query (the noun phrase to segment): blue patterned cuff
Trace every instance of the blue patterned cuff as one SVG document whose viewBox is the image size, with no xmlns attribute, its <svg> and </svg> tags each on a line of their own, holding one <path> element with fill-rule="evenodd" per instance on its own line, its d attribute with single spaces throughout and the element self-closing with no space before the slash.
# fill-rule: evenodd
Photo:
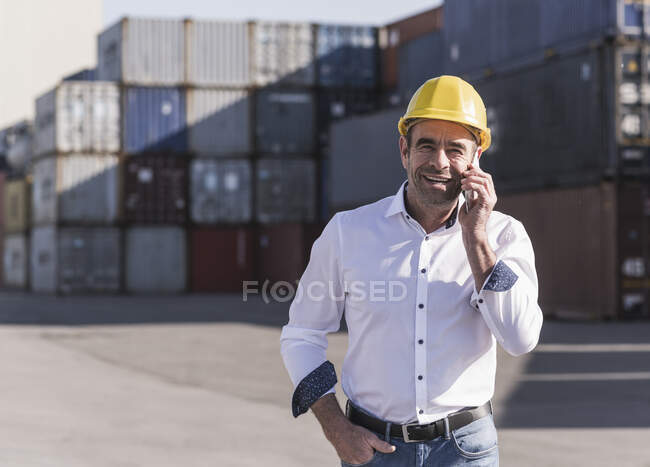
<svg viewBox="0 0 650 467">
<path fill-rule="evenodd" d="M 333 387 L 337 382 L 336 372 L 333 364 L 329 361 L 325 361 L 319 366 L 302 379 L 295 389 L 292 400 L 292 409 L 294 418 L 306 412 L 312 404 Z"/>
<path fill-rule="evenodd" d="M 498 261 L 493 270 L 487 282 L 484 287 L 484 290 L 488 290 L 496 292 L 501 292 L 509 290 L 515 284 L 519 277 L 502 261 Z"/>
</svg>

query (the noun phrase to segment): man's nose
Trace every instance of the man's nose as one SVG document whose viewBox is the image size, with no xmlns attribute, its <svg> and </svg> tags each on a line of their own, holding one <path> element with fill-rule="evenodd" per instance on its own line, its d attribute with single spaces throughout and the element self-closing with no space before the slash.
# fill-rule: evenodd
<svg viewBox="0 0 650 467">
<path fill-rule="evenodd" d="M 446 155 L 444 149 L 440 149 L 435 151 L 429 161 L 429 165 L 433 167 L 437 170 L 441 171 L 449 168 L 449 160 Z"/>
</svg>

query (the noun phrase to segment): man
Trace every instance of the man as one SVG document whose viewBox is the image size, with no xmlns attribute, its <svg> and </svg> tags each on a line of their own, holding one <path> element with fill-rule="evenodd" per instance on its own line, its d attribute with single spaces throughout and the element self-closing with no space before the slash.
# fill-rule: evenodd
<svg viewBox="0 0 650 467">
<path fill-rule="evenodd" d="M 344 465 L 408 466 L 498 465 L 498 445 L 490 401 L 494 391 L 497 342 L 514 357 L 529 352 L 537 345 L 543 318 L 537 302 L 538 288 L 532 245 L 520 221 L 493 210 L 497 199 L 491 176 L 479 168 L 478 160 L 491 143 L 484 103 L 472 86 L 457 77 L 443 76 L 426 81 L 415 93 L 398 125 L 401 160 L 408 177 L 395 195 L 334 216 L 317 239 L 290 310 L 290 318 L 281 335 L 281 353 L 295 388 L 292 405 L 295 418 L 311 408 Z M 337 377 L 332 363 L 326 360 L 327 333 L 338 330 L 343 311 L 349 328 L 349 348 L 342 367 L 342 387 L 348 399 L 344 415 L 333 393 Z M 472 195 L 467 201 L 462 192 Z"/>
</svg>

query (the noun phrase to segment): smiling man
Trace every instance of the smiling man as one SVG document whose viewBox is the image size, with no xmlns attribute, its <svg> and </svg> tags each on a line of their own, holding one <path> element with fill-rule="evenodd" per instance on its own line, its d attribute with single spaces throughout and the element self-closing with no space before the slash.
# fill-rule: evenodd
<svg viewBox="0 0 650 467">
<path fill-rule="evenodd" d="M 415 93 L 398 125 L 401 159 L 407 178 L 395 195 L 353 210 L 335 214 L 315 243 L 281 335 L 281 353 L 294 386 L 292 405 L 294 418 L 311 408 L 344 466 L 413 466 L 498 465 L 498 442 L 490 401 L 494 393 L 497 343 L 514 357 L 531 351 L 538 341 L 543 319 L 537 302 L 538 286 L 531 243 L 522 224 L 511 217 L 493 210 L 497 200 L 491 176 L 479 168 L 478 160 L 491 144 L 484 103 L 473 87 L 458 77 L 443 76 L 426 81 Z M 333 393 L 337 378 L 333 365 L 326 359 L 327 333 L 337 331 L 344 312 L 350 340 L 341 373 L 343 390 L 348 398 L 344 414 Z M 391 295 L 389 285 L 399 284 L 403 293 Z"/>
</svg>

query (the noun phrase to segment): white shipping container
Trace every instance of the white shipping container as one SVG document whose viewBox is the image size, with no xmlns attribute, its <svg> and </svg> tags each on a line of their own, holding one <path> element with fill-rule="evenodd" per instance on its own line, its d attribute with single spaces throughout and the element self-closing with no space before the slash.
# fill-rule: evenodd
<svg viewBox="0 0 650 467">
<path fill-rule="evenodd" d="M 114 292 L 120 289 L 120 233 L 118 228 L 57 228 L 53 225 L 33 229 L 31 240 L 31 266 L 32 290 L 39 292 Z"/>
<path fill-rule="evenodd" d="M 186 79 L 188 85 L 205 86 L 248 86 L 250 82 L 250 48 L 248 28 L 248 24 L 244 22 L 224 21 L 207 21 L 191 20 L 186 23 L 187 59 Z"/>
<path fill-rule="evenodd" d="M 98 35 L 98 60 L 97 75 L 99 80 L 117 81 L 134 85 L 180 85 L 184 82 L 185 52 L 185 44 L 184 25 L 182 20 L 133 18 L 124 18 Z"/>
<path fill-rule="evenodd" d="M 35 155 L 74 152 L 117 152 L 120 148 L 120 92 L 118 86 L 114 83 L 91 81 L 67 81 L 36 99 L 35 140 Z"/>
<path fill-rule="evenodd" d="M 258 85 L 266 85 L 277 82 L 288 84 L 313 85 L 315 81 L 314 46 L 314 36 L 312 25 L 308 23 L 287 23 L 262 21 L 254 23 L 253 30 L 254 41 L 253 46 L 253 81 Z"/>
<path fill-rule="evenodd" d="M 251 161 L 243 160 L 228 161 L 209 159 L 197 159 L 191 162 L 191 217 L 193 222 L 207 224 L 222 222 L 249 222 L 251 218 L 251 198 L 252 194 L 251 173 Z"/>
<path fill-rule="evenodd" d="M 49 157 L 36 161 L 33 168 L 32 219 L 34 225 L 62 222 L 108 224 L 118 219 L 119 191 L 119 158 L 114 155 L 94 155 L 76 154 L 56 157 Z"/>
<path fill-rule="evenodd" d="M 251 152 L 250 110 L 250 95 L 248 91 L 238 90 L 197 89 L 187 89 L 186 103 L 187 107 L 188 137 L 190 150 L 196 155 L 202 157 L 221 156 L 245 156 Z"/>
<path fill-rule="evenodd" d="M 162 292 L 175 293 L 184 291 L 186 287 L 186 237 L 184 228 L 171 227 L 131 227 L 126 230 L 126 287 L 129 292 L 144 293 Z"/>
<path fill-rule="evenodd" d="M 27 236 L 23 234 L 15 234 L 11 235 L 5 235 L 4 240 L 3 276 L 5 286 L 23 288 L 27 286 L 28 280 L 28 245 Z"/>
</svg>

